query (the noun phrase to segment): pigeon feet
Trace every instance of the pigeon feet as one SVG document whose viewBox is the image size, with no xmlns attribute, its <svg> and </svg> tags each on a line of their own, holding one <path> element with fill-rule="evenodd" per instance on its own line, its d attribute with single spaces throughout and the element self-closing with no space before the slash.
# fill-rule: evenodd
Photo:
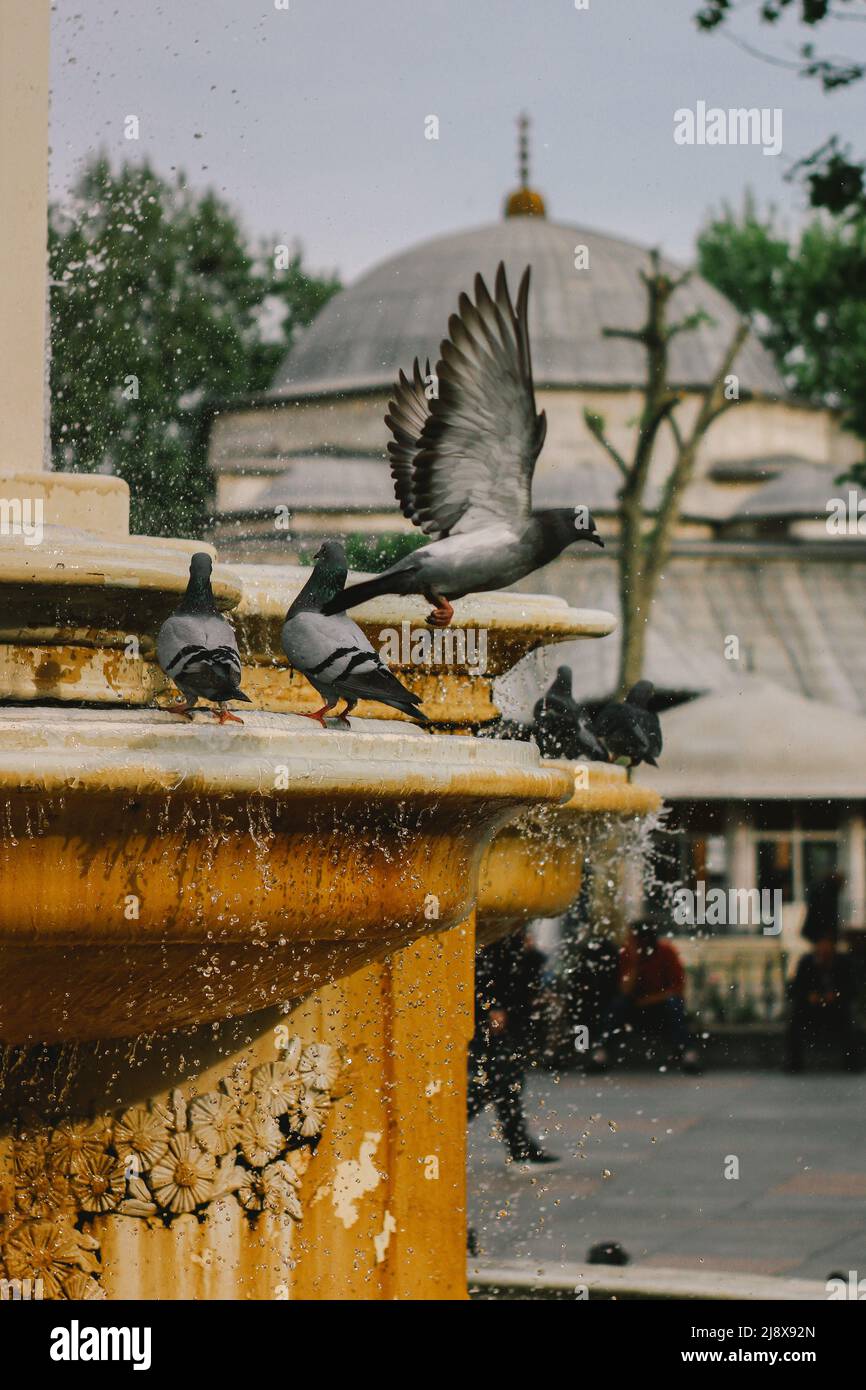
<svg viewBox="0 0 866 1390">
<path fill-rule="evenodd" d="M 218 723 L 221 725 L 232 722 L 243 725 L 243 719 L 226 709 L 221 707 L 218 716 Z"/>
<path fill-rule="evenodd" d="M 325 728 L 325 716 L 333 707 L 333 703 L 328 703 L 317 711 L 309 712 L 301 712 L 302 717 L 313 719 L 320 724 L 322 728 Z"/>
<path fill-rule="evenodd" d="M 430 601 L 435 601 L 437 606 L 431 611 L 426 620 L 428 625 L 437 628 L 443 628 L 449 625 L 454 615 L 453 607 L 447 599 L 436 596 Z"/>
<path fill-rule="evenodd" d="M 351 729 L 350 721 L 348 717 L 353 710 L 357 702 L 356 700 L 348 700 L 347 698 L 344 710 L 340 714 L 336 716 L 339 722 L 347 728 Z"/>
<path fill-rule="evenodd" d="M 168 712 L 184 717 L 192 723 L 193 717 L 192 711 L 194 707 L 186 703 L 176 703 L 169 707 Z"/>
</svg>

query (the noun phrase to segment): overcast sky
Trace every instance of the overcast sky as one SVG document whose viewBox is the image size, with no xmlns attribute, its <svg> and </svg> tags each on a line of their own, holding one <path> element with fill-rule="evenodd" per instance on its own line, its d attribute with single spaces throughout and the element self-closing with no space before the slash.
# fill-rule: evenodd
<svg viewBox="0 0 866 1390">
<path fill-rule="evenodd" d="M 854 135 L 862 128 L 862 89 L 825 97 L 816 84 L 749 56 L 723 37 L 700 35 L 691 20 L 699 0 L 589 0 L 589 10 L 576 10 L 574 0 L 288 0 L 289 10 L 277 10 L 273 0 L 58 0 L 53 16 L 52 94 L 52 197 L 63 198 L 83 160 L 100 148 L 116 159 L 148 157 L 161 172 L 181 167 L 195 186 L 215 186 L 236 206 L 249 233 L 301 244 L 313 269 L 337 268 L 346 280 L 390 254 L 433 235 L 498 219 L 504 194 L 515 184 L 515 116 L 525 107 L 533 119 L 532 182 L 546 195 L 550 217 L 662 246 L 679 259 L 690 259 L 696 233 L 710 209 L 726 198 L 739 204 L 746 185 L 784 210 L 792 227 L 801 219 L 802 194 L 783 180 L 789 166 L 835 130 Z M 711 105 L 783 108 L 784 152 L 772 159 L 753 146 L 689 147 L 673 143 L 674 112 L 702 100 Z M 769 31 L 748 20 L 753 0 L 742 0 L 734 33 L 782 56 L 791 54 L 801 33 L 792 25 Z M 819 44 L 837 55 L 865 32 L 857 25 L 839 23 Z M 139 141 L 124 139 L 124 117 L 139 119 Z M 439 141 L 424 139 L 428 115 L 440 118 Z"/>
</svg>

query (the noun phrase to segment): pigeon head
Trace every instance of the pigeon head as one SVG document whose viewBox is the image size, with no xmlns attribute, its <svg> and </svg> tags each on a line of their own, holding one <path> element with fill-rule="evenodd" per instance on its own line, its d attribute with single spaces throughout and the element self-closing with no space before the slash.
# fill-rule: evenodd
<svg viewBox="0 0 866 1390">
<path fill-rule="evenodd" d="M 209 579 L 212 573 L 212 561 L 210 555 L 205 552 L 197 552 L 192 556 L 190 564 L 190 577 Z"/>
<path fill-rule="evenodd" d="M 316 595 L 325 601 L 343 591 L 348 573 L 347 559 L 343 545 L 339 541 L 329 540 L 322 543 L 314 556 L 315 562 L 314 574 Z"/>
<path fill-rule="evenodd" d="M 641 680 L 632 687 L 626 697 L 626 703 L 644 709 L 648 708 L 649 704 L 655 693 L 654 685 L 651 681 Z"/>
<path fill-rule="evenodd" d="M 578 506 L 574 508 L 558 508 L 538 511 L 534 513 L 535 520 L 541 525 L 545 539 L 545 548 L 550 554 L 551 558 L 559 554 L 568 546 L 579 541 L 588 541 L 603 548 L 604 543 L 597 529 L 595 520 L 588 508 L 584 506 Z"/>
<path fill-rule="evenodd" d="M 604 542 L 598 531 L 594 517 L 587 507 L 581 505 L 575 507 L 572 519 L 573 530 L 576 534 L 575 539 L 588 541 L 604 549 Z"/>
<path fill-rule="evenodd" d="M 320 562 L 322 567 L 347 570 L 347 562 L 344 548 L 340 542 L 333 540 L 329 540 L 322 543 L 313 557 L 315 561 Z"/>
<path fill-rule="evenodd" d="M 205 613 L 217 611 L 211 587 L 212 561 L 210 555 L 205 552 L 197 552 L 191 557 L 187 590 L 177 611 L 187 613 Z"/>
<path fill-rule="evenodd" d="M 556 677 L 551 689 L 571 694 L 572 688 L 572 675 L 571 668 L 565 665 L 560 665 L 557 669 Z"/>
<path fill-rule="evenodd" d="M 315 563 L 312 574 L 288 611 L 287 619 L 301 612 L 321 612 L 324 605 L 343 591 L 348 572 L 347 560 L 343 546 L 338 541 L 324 541 L 313 556 Z"/>
</svg>

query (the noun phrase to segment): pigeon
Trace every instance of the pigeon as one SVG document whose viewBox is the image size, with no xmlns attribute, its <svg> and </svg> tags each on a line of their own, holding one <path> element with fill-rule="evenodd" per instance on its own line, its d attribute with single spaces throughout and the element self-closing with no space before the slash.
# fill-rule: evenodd
<svg viewBox="0 0 866 1390">
<path fill-rule="evenodd" d="M 559 666 L 555 680 L 547 692 L 536 704 L 533 715 L 535 740 L 543 757 L 574 759 L 582 758 L 604 762 L 608 760 L 607 752 L 594 733 L 588 715 L 572 697 L 572 672 L 568 666 Z"/>
<path fill-rule="evenodd" d="M 464 292 L 459 299 L 459 312 L 449 319 L 449 337 L 442 342 L 433 390 L 428 361 L 425 380 L 416 357 L 411 381 L 401 370 L 385 420 L 393 437 L 388 446 L 396 497 L 405 516 L 432 540 L 371 579 L 350 586 L 326 606 L 325 613 L 338 613 L 382 594 L 422 594 L 434 607 L 427 620 L 431 626 L 446 627 L 453 617 L 452 599 L 511 585 L 557 557 L 567 546 L 581 539 L 604 546 L 587 506 L 531 511 L 531 479 L 546 433 L 545 413 L 536 414 L 527 319 L 530 267 L 521 278 L 515 310 L 509 292 L 503 263 L 499 264 L 492 298 L 481 275 L 475 278 L 475 303 Z"/>
<path fill-rule="evenodd" d="M 338 718 L 348 726 L 348 715 L 360 699 L 378 701 L 427 722 L 419 708 L 421 698 L 401 684 L 381 659 L 356 623 L 343 613 L 325 617 L 322 607 L 344 588 L 348 570 L 345 552 L 340 542 L 327 541 L 316 551 L 314 571 L 288 611 L 282 631 L 282 646 L 291 666 L 302 672 L 326 702 L 320 709 L 305 716 L 317 720 L 324 728 L 324 717 L 342 698 L 347 703 Z"/>
<path fill-rule="evenodd" d="M 217 609 L 211 586 L 212 561 L 208 553 L 200 552 L 192 555 L 187 589 L 179 606 L 160 628 L 157 641 L 157 658 L 162 671 L 173 680 L 186 702 L 172 707 L 172 712 L 192 718 L 191 711 L 200 697 L 219 705 L 219 724 L 244 722 L 226 709 L 230 700 L 250 701 L 240 688 L 242 669 L 234 630 Z"/>
<path fill-rule="evenodd" d="M 601 708 L 593 723 L 593 731 L 608 753 L 610 760 L 632 767 L 645 762 L 655 767 L 662 750 L 662 733 L 658 715 L 647 707 L 655 692 L 652 682 L 641 679 L 628 693 L 623 702 L 609 702 Z"/>
</svg>

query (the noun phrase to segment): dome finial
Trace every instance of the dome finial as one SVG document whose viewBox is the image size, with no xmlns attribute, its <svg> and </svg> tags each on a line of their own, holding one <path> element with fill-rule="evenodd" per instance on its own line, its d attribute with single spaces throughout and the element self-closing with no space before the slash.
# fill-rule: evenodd
<svg viewBox="0 0 866 1390">
<path fill-rule="evenodd" d="M 525 188 L 529 187 L 529 134 L 530 120 L 528 115 L 525 111 L 520 113 L 517 120 L 518 132 L 518 176 L 521 187 Z"/>
<path fill-rule="evenodd" d="M 504 214 L 506 218 L 521 216 L 546 216 L 546 210 L 543 198 L 529 187 L 529 140 L 530 118 L 526 112 L 521 112 L 517 119 L 518 135 L 518 170 L 519 188 L 510 194 L 506 200 Z"/>
</svg>

